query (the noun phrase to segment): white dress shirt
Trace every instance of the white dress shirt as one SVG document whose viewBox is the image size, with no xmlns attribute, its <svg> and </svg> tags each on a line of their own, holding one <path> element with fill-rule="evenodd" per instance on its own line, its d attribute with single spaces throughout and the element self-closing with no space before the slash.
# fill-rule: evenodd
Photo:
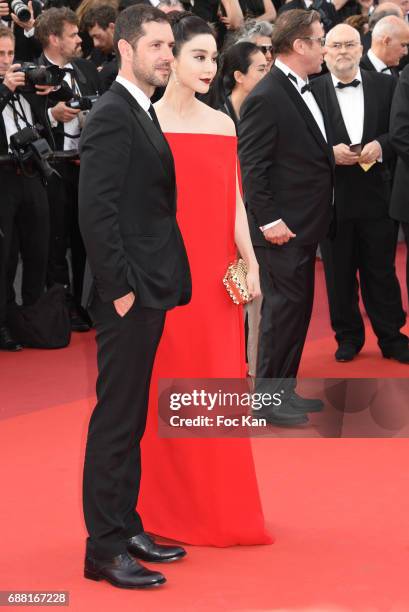
<svg viewBox="0 0 409 612">
<path fill-rule="evenodd" d="M 148 96 L 134 83 L 123 77 L 119 75 L 116 77 L 116 81 L 128 90 L 128 91 L 135 99 L 147 114 L 150 119 L 152 119 L 149 113 L 149 109 L 151 105 L 151 102 Z"/>
<path fill-rule="evenodd" d="M 340 89 L 337 86 L 339 79 L 331 73 L 331 76 L 342 115 L 348 135 L 352 144 L 360 144 L 362 141 L 364 118 L 364 97 L 361 73 L 359 68 L 354 78 L 361 82 L 356 88 L 352 86 Z"/>
<path fill-rule="evenodd" d="M 288 78 L 289 73 L 294 77 L 288 79 L 296 89 L 303 100 L 309 109 L 315 120 L 326 142 L 327 139 L 323 116 L 315 98 L 310 91 L 301 92 L 302 87 L 309 82 L 304 80 L 280 60 L 276 59 L 274 65 L 282 71 Z M 282 219 L 277 220 L 260 227 L 261 230 L 264 231 L 276 225 L 282 221 Z"/>
<path fill-rule="evenodd" d="M 391 71 L 383 61 L 378 58 L 372 50 L 373 49 L 369 49 L 367 53 L 367 55 L 369 59 L 375 68 L 377 72 L 383 72 L 390 75 L 393 73 Z"/>
<path fill-rule="evenodd" d="M 10 143 L 10 136 L 16 133 L 20 129 L 27 127 L 26 123 L 18 116 L 18 121 L 19 125 L 16 125 L 14 117 L 13 110 L 10 104 L 7 104 L 3 110 L 2 115 L 5 127 L 8 146 Z M 33 125 L 33 119 L 31 109 L 29 104 L 20 94 L 19 99 L 22 108 L 26 119 L 30 125 Z M 20 103 L 14 102 L 15 106 L 17 110 L 21 113 Z M 10 153 L 10 147 L 9 150 Z"/>
</svg>

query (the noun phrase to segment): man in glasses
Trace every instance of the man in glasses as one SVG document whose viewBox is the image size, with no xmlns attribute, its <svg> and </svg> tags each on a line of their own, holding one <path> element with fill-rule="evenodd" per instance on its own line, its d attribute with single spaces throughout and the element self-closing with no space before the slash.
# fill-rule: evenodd
<svg viewBox="0 0 409 612">
<path fill-rule="evenodd" d="M 336 234 L 333 240 L 324 241 L 321 245 L 327 284 L 331 321 L 338 347 L 334 358 L 340 362 L 351 361 L 363 347 L 365 340 L 365 325 L 359 308 L 358 273 L 362 299 L 383 356 L 409 364 L 408 337 L 400 332 L 406 318 L 402 306 L 400 289 L 394 266 L 396 239 L 396 225 L 388 214 L 394 156 L 388 133 L 390 111 L 396 80 L 389 75 L 359 69 L 362 50 L 359 34 L 354 28 L 341 23 L 327 34 L 325 59 L 329 73 L 314 80 L 314 91 L 325 108 L 334 142 L 334 152 L 336 164 L 335 181 Z"/>
<path fill-rule="evenodd" d="M 320 72 L 323 56 L 324 33 L 319 14 L 313 11 L 293 10 L 284 13 L 277 19 L 272 37 L 276 61 L 270 72 L 250 93 L 242 107 L 239 129 L 239 150 L 245 196 L 253 242 L 259 263 L 263 298 L 259 335 L 256 391 L 281 392 L 282 406 L 258 411 L 259 416 L 267 418 L 270 423 L 288 426 L 308 423 L 307 412 L 322 410 L 322 402 L 300 398 L 295 391 L 296 377 L 311 316 L 314 288 L 314 269 L 317 244 L 327 234 L 332 215 L 333 173 L 334 161 L 324 117 L 311 90 L 308 75 Z"/>
</svg>

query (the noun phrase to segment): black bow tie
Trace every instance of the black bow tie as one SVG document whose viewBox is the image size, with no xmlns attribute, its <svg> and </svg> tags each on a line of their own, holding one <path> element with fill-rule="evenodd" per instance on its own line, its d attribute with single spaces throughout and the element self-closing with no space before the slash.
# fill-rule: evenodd
<svg viewBox="0 0 409 612">
<path fill-rule="evenodd" d="M 312 86 L 310 82 L 307 82 L 301 89 L 301 94 L 305 93 L 306 91 L 310 91 L 312 90 Z"/>
<path fill-rule="evenodd" d="M 355 88 L 360 84 L 360 80 L 356 79 L 355 79 L 349 83 L 346 83 L 338 82 L 336 86 L 339 89 L 343 89 L 349 87 L 355 87 Z"/>
<path fill-rule="evenodd" d="M 382 68 L 381 72 L 383 73 L 389 71 L 389 73 L 392 72 L 391 68 L 387 66 L 383 67 L 385 68 Z"/>
</svg>

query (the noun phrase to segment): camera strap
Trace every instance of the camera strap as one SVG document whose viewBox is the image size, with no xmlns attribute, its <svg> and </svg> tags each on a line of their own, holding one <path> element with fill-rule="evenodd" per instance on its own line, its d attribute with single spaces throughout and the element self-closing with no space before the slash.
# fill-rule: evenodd
<svg viewBox="0 0 409 612">
<path fill-rule="evenodd" d="M 9 103 L 12 109 L 15 123 L 18 130 L 22 129 L 20 124 L 19 119 L 23 121 L 26 127 L 32 128 L 33 127 L 28 120 L 25 112 L 18 95 L 14 94 L 12 98 Z M 16 103 L 18 103 L 20 110 L 16 109 Z"/>
</svg>

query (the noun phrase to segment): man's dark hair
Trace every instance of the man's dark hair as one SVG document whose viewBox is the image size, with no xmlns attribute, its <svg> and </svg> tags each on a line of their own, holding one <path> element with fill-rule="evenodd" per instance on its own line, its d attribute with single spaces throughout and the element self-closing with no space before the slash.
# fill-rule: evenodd
<svg viewBox="0 0 409 612">
<path fill-rule="evenodd" d="M 120 13 L 116 21 L 113 42 L 116 55 L 118 59 L 118 66 L 121 67 L 121 58 L 118 46 L 118 42 L 122 39 L 127 41 L 134 49 L 139 39 L 145 34 L 144 24 L 151 22 L 162 23 L 169 23 L 167 16 L 164 12 L 152 6 L 148 6 L 143 4 L 138 4 L 129 7 Z"/>
<path fill-rule="evenodd" d="M 84 30 L 88 31 L 97 25 L 102 29 L 105 30 L 109 27 L 110 23 L 115 23 L 117 16 L 117 12 L 114 7 L 107 5 L 102 5 L 92 8 L 90 8 L 85 14 L 82 22 L 82 26 Z"/>
<path fill-rule="evenodd" d="M 307 37 L 311 35 L 311 27 L 314 22 L 320 22 L 320 16 L 318 12 L 314 10 L 293 9 L 282 13 L 277 19 L 275 23 L 272 35 L 273 54 L 285 54 L 290 53 L 293 49 L 293 45 L 296 39 Z"/>
<path fill-rule="evenodd" d="M 9 38 L 14 41 L 15 41 L 15 37 L 11 29 L 6 26 L 2 25 L 0 25 L 0 38 Z"/>
<path fill-rule="evenodd" d="M 60 8 L 51 8 L 41 13 L 37 18 L 35 24 L 35 36 L 39 41 L 42 47 L 47 47 L 50 35 L 62 36 L 64 25 L 67 23 L 78 26 L 78 19 L 75 13 L 70 9 L 66 7 Z"/>
</svg>

